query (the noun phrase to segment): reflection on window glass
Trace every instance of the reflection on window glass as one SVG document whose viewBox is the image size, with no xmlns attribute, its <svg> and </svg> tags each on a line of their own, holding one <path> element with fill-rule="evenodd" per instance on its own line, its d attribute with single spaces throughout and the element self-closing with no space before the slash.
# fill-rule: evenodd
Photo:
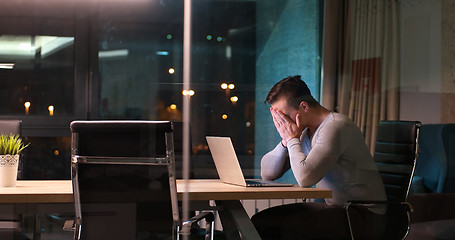
<svg viewBox="0 0 455 240">
<path fill-rule="evenodd" d="M 106 4 L 100 3 L 99 22 L 99 62 L 100 92 L 99 113 L 101 118 L 112 119 L 122 119 L 181 120 L 182 106 L 182 67 L 183 1 L 154 1 L 153 2 L 129 4 Z"/>
<path fill-rule="evenodd" d="M 25 137 L 23 141 L 31 144 L 22 152 L 20 161 L 22 170 L 21 173 L 23 179 L 70 179 L 70 165 L 71 137 Z"/>
<path fill-rule="evenodd" d="M 24 125 L 23 135 L 39 142 L 31 145 L 43 147 L 24 154 L 24 161 L 31 163 L 23 168 L 32 175 L 47 176 L 43 167 L 53 166 L 46 161 L 57 156 L 43 154 L 52 138 L 38 138 L 34 136 L 69 136 L 68 124 L 71 119 L 132 119 L 181 121 L 183 112 L 187 110 L 191 113 L 192 177 L 217 177 L 205 138 L 206 135 L 231 136 L 246 177 L 258 177 L 260 157 L 276 145 L 280 139 L 270 118 L 270 112 L 264 100 L 272 85 L 284 77 L 291 75 L 301 75 L 319 100 L 320 18 L 322 0 L 263 0 L 259 1 L 243 0 L 192 0 L 191 58 L 191 91 L 183 92 L 183 5 L 185 1 L 179 0 L 150 1 L 80 1 L 74 7 L 62 8 L 67 5 L 53 1 L 38 1 L 29 7 L 34 11 L 24 11 L 17 4 L 9 7 L 18 12 L 2 16 L 13 24 L 3 24 L 0 39 L 0 114 L 3 118 L 22 118 Z M 183 94 L 191 95 L 191 109 L 183 109 Z M 56 146 L 66 146 L 64 152 L 69 155 L 69 145 L 60 141 Z M 64 171 L 56 171 L 48 175 L 56 176 Z M 18 20 L 8 20 L 16 14 Z M 70 163 L 68 158 L 62 162 Z"/>
<path fill-rule="evenodd" d="M 268 109 L 264 102 L 267 92 L 274 83 L 287 76 L 301 74 L 318 97 L 319 82 L 318 53 L 319 30 L 318 21 L 318 1 L 277 1 L 273 0 L 255 1 L 228 1 L 194 0 L 192 4 L 191 57 L 191 92 L 182 92 L 183 38 L 183 9 L 182 2 L 170 1 L 152 4 L 107 5 L 100 8 L 99 23 L 99 74 L 100 82 L 99 101 L 100 117 L 106 119 L 136 119 L 181 121 L 183 94 L 191 94 L 191 116 L 192 170 L 191 177 L 217 177 L 208 149 L 205 136 L 210 135 L 231 136 L 241 164 L 247 176 L 253 176 L 257 151 L 256 138 L 263 147 L 258 154 L 263 154 L 279 139 L 269 115 Z"/>
<path fill-rule="evenodd" d="M 9 104 L 0 104 L 0 113 L 3 115 L 40 115 L 44 116 L 63 115 L 72 115 L 74 102 L 74 37 L 49 36 L 37 35 L 0 35 L 0 80 L 0 102 Z"/>
<path fill-rule="evenodd" d="M 183 52 L 183 2 L 170 1 L 165 4 L 156 4 L 152 6 L 128 6 L 128 11 L 119 12 L 112 5 L 106 6 L 100 11 L 99 52 L 100 102 L 100 117 L 107 119 L 141 119 L 182 121 L 183 94 L 191 94 L 191 131 L 194 158 L 193 167 L 202 172 L 194 177 L 202 176 L 209 166 L 214 165 L 208 157 L 205 135 L 211 134 L 232 136 L 239 147 L 239 153 L 252 155 L 254 151 L 254 130 L 255 36 L 255 3 L 251 1 L 193 1 L 192 61 L 191 92 L 183 92 L 182 76 Z M 203 155 L 202 160 L 196 155 Z M 227 88 L 221 87 L 224 82 Z M 131 13 L 125 17 L 125 12 Z"/>
</svg>

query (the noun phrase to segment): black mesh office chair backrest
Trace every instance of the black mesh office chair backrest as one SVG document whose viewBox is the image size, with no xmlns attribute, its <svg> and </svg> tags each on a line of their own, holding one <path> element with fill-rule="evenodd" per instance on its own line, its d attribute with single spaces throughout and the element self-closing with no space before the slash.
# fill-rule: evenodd
<svg viewBox="0 0 455 240">
<path fill-rule="evenodd" d="M 374 159 L 377 165 L 385 186 L 388 201 L 406 201 L 408 195 L 418 153 L 418 144 L 417 140 L 421 123 L 417 121 L 381 121 L 378 125 L 376 145 L 375 146 Z"/>
<path fill-rule="evenodd" d="M 377 165 L 384 184 L 387 196 L 387 225 L 382 239 L 403 239 L 408 235 L 410 224 L 409 211 L 413 208 L 407 203 L 407 199 L 414 172 L 418 154 L 418 139 L 421 123 L 417 121 L 382 121 L 378 124 L 377 139 L 375 147 L 374 159 Z"/>
<path fill-rule="evenodd" d="M 74 121 L 70 126 L 72 133 L 72 177 L 74 193 L 76 217 L 75 222 L 75 239 L 135 239 L 146 238 L 153 239 L 162 236 L 176 236 L 179 223 L 178 207 L 175 180 L 173 138 L 173 126 L 171 122 L 165 121 Z"/>
<path fill-rule="evenodd" d="M 99 157 L 143 157 L 147 158 L 152 157 L 166 157 L 166 133 L 173 133 L 173 123 L 166 121 L 73 121 L 70 126 L 74 139 L 72 149 L 72 155 Z"/>
</svg>

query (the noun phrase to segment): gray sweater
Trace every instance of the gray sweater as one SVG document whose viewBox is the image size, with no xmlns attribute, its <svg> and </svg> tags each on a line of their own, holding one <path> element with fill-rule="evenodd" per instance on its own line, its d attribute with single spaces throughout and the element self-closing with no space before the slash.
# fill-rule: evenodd
<svg viewBox="0 0 455 240">
<path fill-rule="evenodd" d="M 307 133 L 308 129 L 304 130 L 300 138 L 294 138 L 288 141 L 286 148 L 279 144 L 270 152 L 263 156 L 261 163 L 261 175 L 263 179 L 274 180 L 280 177 L 290 167 L 300 187 L 309 187 L 316 184 L 321 188 L 332 189 L 333 197 L 325 200 L 328 205 L 337 205 L 342 206 L 347 200 L 386 200 L 384 185 L 364 139 L 358 127 L 347 117 L 341 114 L 331 112 L 317 129 L 310 139 Z M 379 214 L 385 213 L 384 206 L 366 205 L 370 210 Z"/>
</svg>

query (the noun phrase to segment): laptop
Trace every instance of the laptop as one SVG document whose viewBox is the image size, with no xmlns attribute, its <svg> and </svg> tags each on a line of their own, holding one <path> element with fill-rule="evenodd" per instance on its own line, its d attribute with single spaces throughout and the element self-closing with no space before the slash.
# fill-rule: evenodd
<svg viewBox="0 0 455 240">
<path fill-rule="evenodd" d="M 258 179 L 245 179 L 242 171 L 235 151 L 230 137 L 224 137 L 206 136 L 206 139 L 220 179 L 224 183 L 238 185 L 248 187 L 269 187 L 294 186 L 293 184 L 287 183 L 282 183 L 273 181 Z"/>
</svg>

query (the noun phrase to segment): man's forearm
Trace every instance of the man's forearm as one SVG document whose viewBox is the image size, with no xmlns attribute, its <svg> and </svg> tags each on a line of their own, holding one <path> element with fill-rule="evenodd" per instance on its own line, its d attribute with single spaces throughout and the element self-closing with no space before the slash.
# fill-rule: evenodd
<svg viewBox="0 0 455 240">
<path fill-rule="evenodd" d="M 288 169 L 285 169 L 287 159 L 287 149 L 282 146 L 280 142 L 273 150 L 264 155 L 261 161 L 261 176 L 263 179 L 270 180 L 274 180 L 282 176 L 282 174 Z"/>
</svg>

